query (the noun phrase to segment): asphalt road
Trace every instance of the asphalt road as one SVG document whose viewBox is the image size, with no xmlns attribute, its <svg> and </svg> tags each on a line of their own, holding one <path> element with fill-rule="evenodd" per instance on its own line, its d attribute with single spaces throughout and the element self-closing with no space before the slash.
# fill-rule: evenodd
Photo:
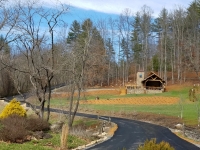
<svg viewBox="0 0 200 150">
<path fill-rule="evenodd" d="M 200 148 L 180 138 L 174 134 L 168 129 L 164 127 L 147 123 L 138 121 L 125 119 L 117 118 L 112 118 L 112 122 L 114 122 L 118 124 L 118 129 L 115 134 L 112 138 L 100 144 L 93 147 L 89 148 L 89 150 L 123 150 L 124 147 L 127 150 L 136 150 L 139 145 L 143 143 L 147 139 L 156 138 L 157 142 L 165 141 L 167 142 L 177 150 L 200 150 Z"/>
<path fill-rule="evenodd" d="M 180 138 L 174 134 L 167 128 L 160 126 L 144 122 L 139 121 L 120 118 L 113 118 L 110 120 L 118 125 L 118 129 L 117 130 L 112 138 L 102 143 L 96 145 L 90 148 L 87 149 L 90 150 L 123 150 L 124 147 L 127 150 L 136 150 L 139 145 L 143 143 L 147 139 L 156 138 L 157 142 L 165 141 L 167 142 L 177 150 L 200 150 L 200 148 Z M 77 113 L 78 116 L 82 116 L 92 118 L 97 118 L 97 116 L 95 115 L 85 114 L 81 113 Z M 54 109 L 51 110 L 54 111 L 58 112 L 58 110 Z M 67 113 L 66 111 L 63 113 Z"/>
</svg>

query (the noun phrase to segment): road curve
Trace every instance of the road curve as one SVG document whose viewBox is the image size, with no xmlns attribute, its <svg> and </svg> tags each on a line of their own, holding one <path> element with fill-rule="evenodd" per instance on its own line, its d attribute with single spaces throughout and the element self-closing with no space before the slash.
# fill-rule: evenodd
<svg viewBox="0 0 200 150">
<path fill-rule="evenodd" d="M 156 138 L 158 142 L 165 141 L 167 142 L 177 150 L 200 150 L 200 148 L 180 138 L 174 134 L 167 128 L 160 126 L 147 123 L 138 121 L 125 119 L 117 118 L 112 118 L 112 122 L 114 122 L 118 125 L 118 129 L 113 137 L 107 141 L 104 142 L 100 144 L 90 148 L 87 150 L 121 150 L 124 148 L 127 150 L 136 150 L 139 145 L 143 143 L 147 139 Z"/>
<path fill-rule="evenodd" d="M 167 142 L 177 150 L 200 150 L 200 148 L 180 138 L 174 134 L 167 128 L 160 126 L 144 122 L 139 121 L 120 118 L 118 118 L 114 117 L 110 119 L 119 126 L 117 130 L 112 138 L 104 142 L 89 148 L 87 149 L 90 150 L 121 150 L 124 148 L 127 150 L 136 150 L 139 145 L 143 143 L 147 139 L 156 138 L 157 142 L 165 141 Z M 81 113 L 77 113 L 78 116 L 82 116 L 92 118 L 97 118 L 97 116 L 95 115 Z M 55 112 L 59 112 L 61 110 L 55 109 L 51 109 L 51 111 Z M 61 113 L 63 113 L 67 114 L 67 110 Z"/>
</svg>

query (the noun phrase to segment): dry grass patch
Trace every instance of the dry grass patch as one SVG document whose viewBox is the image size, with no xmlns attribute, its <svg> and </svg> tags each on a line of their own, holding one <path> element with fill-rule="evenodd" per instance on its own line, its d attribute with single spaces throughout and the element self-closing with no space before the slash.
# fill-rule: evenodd
<svg viewBox="0 0 200 150">
<path fill-rule="evenodd" d="M 148 122 L 155 123 L 155 124 L 164 126 L 170 128 L 175 128 L 175 125 L 183 122 L 182 121 L 180 118 L 179 118 L 172 116 L 162 115 L 150 113 L 145 113 L 141 112 L 139 113 L 132 114 L 128 117 L 130 117 L 135 120 L 147 121 Z"/>
<path fill-rule="evenodd" d="M 116 89 L 96 89 L 92 90 L 87 90 L 81 93 L 81 96 L 90 96 L 105 95 L 119 95 L 120 93 L 120 91 Z M 69 97 L 70 93 L 66 92 L 54 92 L 56 93 L 52 93 L 52 98 L 65 98 Z M 75 95 L 76 97 L 76 92 Z"/>
<path fill-rule="evenodd" d="M 119 104 L 136 105 L 161 105 L 165 104 L 166 105 L 177 104 L 179 100 L 179 98 L 173 97 L 133 97 L 131 98 L 122 98 L 106 100 L 100 99 L 102 100 L 91 100 L 81 101 L 80 104 Z"/>
<path fill-rule="evenodd" d="M 115 132 L 118 128 L 117 124 L 111 123 L 114 125 L 111 127 L 110 128 L 108 132 L 108 135 L 113 136 Z"/>
</svg>

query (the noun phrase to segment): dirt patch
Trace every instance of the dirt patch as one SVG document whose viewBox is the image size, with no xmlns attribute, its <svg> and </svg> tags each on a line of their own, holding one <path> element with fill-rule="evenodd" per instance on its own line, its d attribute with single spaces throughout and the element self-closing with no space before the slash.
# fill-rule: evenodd
<svg viewBox="0 0 200 150">
<path fill-rule="evenodd" d="M 102 87 L 98 89 L 89 89 L 81 93 L 81 96 L 92 96 L 109 95 L 120 95 L 120 89 L 119 87 L 105 88 Z M 187 82 L 183 84 L 170 84 L 166 86 L 166 91 L 168 91 L 177 90 L 177 91 L 183 88 L 184 87 L 193 87 L 194 83 L 191 82 Z M 57 89 L 57 90 L 52 93 L 52 97 L 55 98 L 64 98 L 69 97 L 70 93 L 66 92 L 62 90 Z M 198 84 L 196 81 L 195 83 Z"/>
<path fill-rule="evenodd" d="M 131 118 L 135 120 L 139 120 L 152 123 L 155 124 L 163 126 L 170 128 L 175 128 L 175 125 L 183 122 L 182 121 L 180 118 L 179 118 L 172 116 L 161 115 L 157 114 L 149 113 L 145 113 L 139 112 L 141 113 L 130 114 L 132 115 L 128 116 L 128 118 Z"/>
<path fill-rule="evenodd" d="M 114 124 L 113 122 L 113 124 L 108 131 L 108 135 L 111 136 L 113 136 L 115 132 L 118 128 L 117 124 Z"/>
<path fill-rule="evenodd" d="M 84 96 L 92 96 L 107 95 L 120 95 L 120 91 L 117 89 L 99 89 L 101 90 L 94 89 L 90 89 L 92 90 L 85 91 L 81 93 L 82 98 Z M 66 92 L 55 92 L 53 93 L 52 94 L 52 98 L 64 98 L 69 97 L 70 93 Z M 76 92 L 75 95 L 76 97 Z"/>
<path fill-rule="evenodd" d="M 172 97 L 133 97 L 131 98 L 120 98 L 105 100 L 106 99 L 98 100 L 90 100 L 82 101 L 79 103 L 84 104 L 119 104 L 136 105 L 164 105 L 162 104 L 169 105 L 178 103 L 179 99 L 180 98 Z"/>
<path fill-rule="evenodd" d="M 187 82 L 189 83 L 179 84 L 174 84 L 166 86 L 166 91 L 171 91 L 174 90 L 172 91 L 176 90 L 177 91 L 183 88 L 184 87 L 192 87 L 193 85 L 193 83 Z"/>
</svg>

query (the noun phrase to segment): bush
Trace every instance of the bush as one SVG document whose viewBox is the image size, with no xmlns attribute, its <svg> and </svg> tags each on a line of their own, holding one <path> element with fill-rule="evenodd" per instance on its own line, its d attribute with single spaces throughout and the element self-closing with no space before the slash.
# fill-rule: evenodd
<svg viewBox="0 0 200 150">
<path fill-rule="evenodd" d="M 0 133 L 0 140 L 12 142 L 24 141 L 26 137 L 29 133 L 28 130 L 25 129 L 26 120 L 27 119 L 18 115 L 11 115 L 3 119 L 1 119 L 0 124 L 1 124 Z"/>
<path fill-rule="evenodd" d="M 9 116 L 10 115 L 14 115 L 12 114 L 18 115 L 23 117 L 26 116 L 26 111 L 20 104 L 20 102 L 15 99 L 14 98 L 11 102 L 10 100 L 10 103 L 6 105 L 1 114 L 0 113 L 0 118 L 5 118 Z"/>
<path fill-rule="evenodd" d="M 33 131 L 42 131 L 47 130 L 49 129 L 49 125 L 48 122 L 41 120 L 43 119 L 35 118 L 28 118 L 17 115 L 9 115 L 9 116 L 0 120 L 0 140 L 12 142 L 23 142 L 27 140 L 27 136 L 32 134 Z"/>
<path fill-rule="evenodd" d="M 156 143 L 156 139 L 152 139 L 150 140 L 146 140 L 144 144 L 145 145 L 141 145 L 136 149 L 139 150 L 176 150 L 172 147 L 171 147 L 169 143 L 163 141 L 159 143 Z"/>
<path fill-rule="evenodd" d="M 26 121 L 26 129 L 30 131 L 48 131 L 50 128 L 50 126 L 48 122 L 44 120 L 43 120 L 40 118 L 35 118 L 31 117 L 33 118 L 27 118 Z"/>
</svg>

